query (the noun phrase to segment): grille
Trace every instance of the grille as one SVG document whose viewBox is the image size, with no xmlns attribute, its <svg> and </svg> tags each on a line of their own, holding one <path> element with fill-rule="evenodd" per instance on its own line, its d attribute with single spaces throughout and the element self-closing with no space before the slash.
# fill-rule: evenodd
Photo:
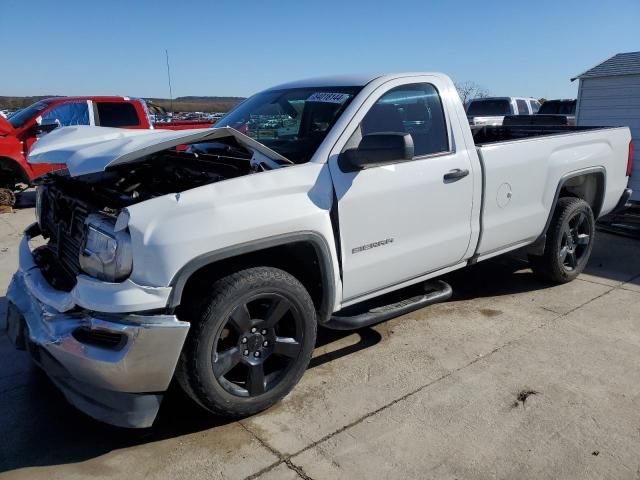
<svg viewBox="0 0 640 480">
<path fill-rule="evenodd" d="M 75 276 L 80 272 L 79 255 L 82 244 L 84 232 L 84 223 L 88 213 L 87 207 L 80 202 L 67 196 L 58 190 L 50 186 L 46 188 L 42 195 L 40 218 L 42 231 L 50 239 L 46 247 L 49 253 L 46 257 L 48 262 L 47 269 L 54 277 L 65 277 L 51 283 L 61 285 L 73 287 L 76 282 Z"/>
</svg>

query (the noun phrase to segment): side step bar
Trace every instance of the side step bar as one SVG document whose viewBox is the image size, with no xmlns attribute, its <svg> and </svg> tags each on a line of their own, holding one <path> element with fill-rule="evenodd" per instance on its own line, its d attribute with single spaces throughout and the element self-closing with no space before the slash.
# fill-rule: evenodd
<svg viewBox="0 0 640 480">
<path fill-rule="evenodd" d="M 352 330 L 361 328 L 382 322 L 390 319 L 430 305 L 448 300 L 452 294 L 452 287 L 444 281 L 438 280 L 431 282 L 425 282 L 424 287 L 425 293 L 418 295 L 386 305 L 373 307 L 365 311 L 357 311 L 358 305 L 348 307 L 333 314 L 328 322 L 321 325 L 327 328 L 337 330 Z"/>
</svg>

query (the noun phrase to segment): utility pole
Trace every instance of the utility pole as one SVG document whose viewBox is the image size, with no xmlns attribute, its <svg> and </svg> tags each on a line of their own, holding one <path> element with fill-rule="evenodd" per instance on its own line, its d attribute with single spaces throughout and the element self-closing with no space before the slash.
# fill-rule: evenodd
<svg viewBox="0 0 640 480">
<path fill-rule="evenodd" d="M 166 60 L 167 74 L 168 78 L 168 82 L 170 97 L 170 108 L 172 116 L 173 116 L 173 100 L 172 87 L 171 80 L 170 65 L 169 60 L 168 51 L 169 50 L 165 49 Z"/>
</svg>

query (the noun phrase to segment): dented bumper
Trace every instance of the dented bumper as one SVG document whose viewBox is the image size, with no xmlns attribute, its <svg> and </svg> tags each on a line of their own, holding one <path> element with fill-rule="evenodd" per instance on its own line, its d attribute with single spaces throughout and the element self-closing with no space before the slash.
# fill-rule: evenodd
<svg viewBox="0 0 640 480">
<path fill-rule="evenodd" d="M 122 427 L 146 427 L 151 425 L 157 413 L 164 391 L 168 388 L 189 327 L 189 323 L 180 321 L 173 315 L 116 314 L 73 308 L 66 301 L 66 293 L 53 289 L 41 275 L 36 266 L 24 261 L 26 252 L 21 251 L 21 268 L 13 277 L 7 293 L 9 304 L 7 324 L 8 333 L 18 348 L 27 348 L 37 363 L 42 367 L 73 405 L 96 419 Z"/>
</svg>

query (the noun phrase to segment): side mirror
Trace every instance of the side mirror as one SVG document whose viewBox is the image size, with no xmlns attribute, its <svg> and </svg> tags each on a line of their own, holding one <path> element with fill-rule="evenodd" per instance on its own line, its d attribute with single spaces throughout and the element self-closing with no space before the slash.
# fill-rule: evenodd
<svg viewBox="0 0 640 480">
<path fill-rule="evenodd" d="M 340 155 L 351 168 L 361 169 L 409 160 L 413 159 L 414 153 L 414 147 L 413 140 L 410 134 L 401 132 L 384 132 L 365 135 L 360 142 L 357 148 L 347 150 Z"/>
<path fill-rule="evenodd" d="M 36 134 L 41 134 L 48 133 L 60 126 L 60 121 L 56 119 L 54 120 L 48 120 L 44 121 L 40 124 L 33 125 L 33 129 Z"/>
</svg>

